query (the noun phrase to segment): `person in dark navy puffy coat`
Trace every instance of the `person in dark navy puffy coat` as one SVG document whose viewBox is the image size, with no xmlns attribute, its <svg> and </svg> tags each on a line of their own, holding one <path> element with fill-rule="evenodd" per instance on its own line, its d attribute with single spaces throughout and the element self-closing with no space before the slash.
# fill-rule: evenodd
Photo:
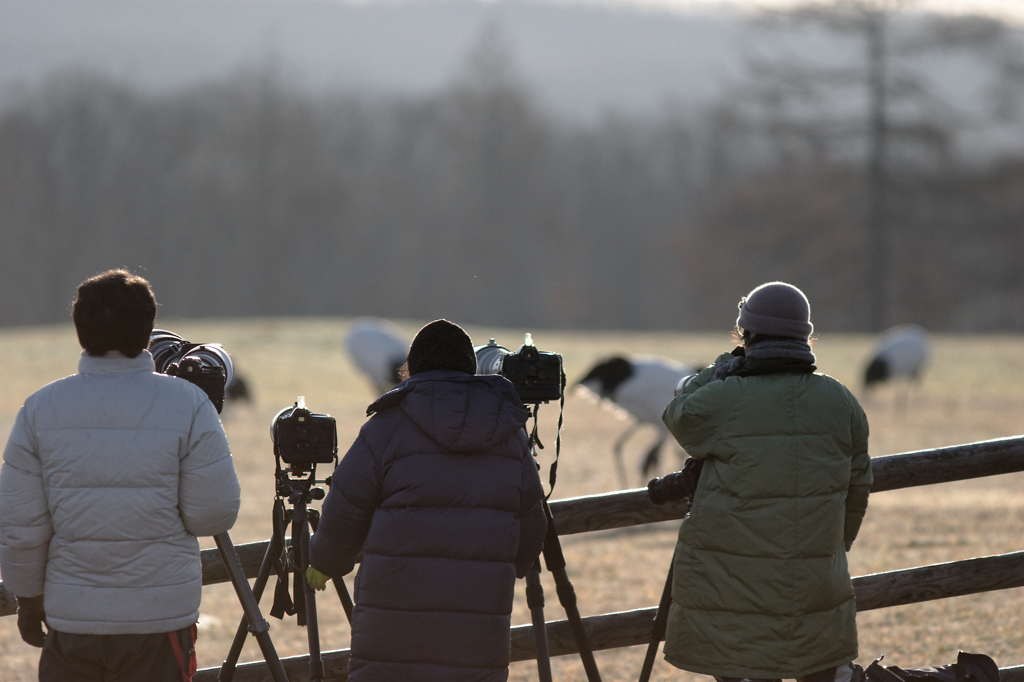
<svg viewBox="0 0 1024 682">
<path fill-rule="evenodd" d="M 368 407 L 370 417 L 335 471 L 310 548 L 310 582 L 321 589 L 327 577 L 337 579 L 351 571 L 363 552 L 355 582 L 349 679 L 353 682 L 404 680 L 419 682 L 507 681 L 510 652 L 510 624 L 515 578 L 524 576 L 542 549 L 546 527 L 540 479 L 524 427 L 528 414 L 510 381 L 498 375 L 476 376 L 476 358 L 470 338 L 461 327 L 441 319 L 422 327 L 408 353 L 408 378 Z"/>
</svg>

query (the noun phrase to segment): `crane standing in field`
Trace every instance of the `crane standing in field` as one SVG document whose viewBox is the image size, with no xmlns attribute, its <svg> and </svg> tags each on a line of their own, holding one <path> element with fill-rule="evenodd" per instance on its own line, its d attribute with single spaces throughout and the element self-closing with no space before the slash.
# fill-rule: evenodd
<svg viewBox="0 0 1024 682">
<path fill-rule="evenodd" d="M 354 321 L 345 339 L 344 345 L 352 362 L 372 383 L 378 394 L 383 394 L 401 382 L 399 371 L 406 361 L 409 345 L 399 329 L 392 323 L 385 320 L 370 318 L 361 318 Z"/>
<path fill-rule="evenodd" d="M 616 356 L 604 360 L 593 366 L 586 376 L 577 383 L 577 392 L 599 400 L 607 400 L 633 418 L 633 422 L 613 445 L 613 454 L 622 487 L 627 487 L 627 478 L 622 459 L 622 449 L 625 443 L 642 425 L 649 424 L 657 430 L 657 439 L 647 452 L 640 467 L 644 477 L 658 463 L 660 451 L 670 435 L 661 418 L 664 408 L 674 398 L 674 390 L 681 378 L 693 374 L 695 370 L 688 365 L 668 359 L 654 356 L 637 356 L 629 358 Z"/>
<path fill-rule="evenodd" d="M 864 387 L 866 391 L 882 383 L 903 378 L 910 382 L 918 383 L 931 355 L 930 341 L 927 331 L 918 325 L 905 324 L 891 328 L 883 333 L 876 343 L 871 358 L 864 369 Z M 901 400 L 896 402 L 901 412 L 905 410 L 909 388 Z"/>
<path fill-rule="evenodd" d="M 930 357 L 930 344 L 928 332 L 918 325 L 906 324 L 891 328 L 882 334 L 876 343 L 872 357 L 865 369 L 864 384 L 866 389 L 883 382 L 904 377 L 911 380 L 918 381 Z"/>
</svg>

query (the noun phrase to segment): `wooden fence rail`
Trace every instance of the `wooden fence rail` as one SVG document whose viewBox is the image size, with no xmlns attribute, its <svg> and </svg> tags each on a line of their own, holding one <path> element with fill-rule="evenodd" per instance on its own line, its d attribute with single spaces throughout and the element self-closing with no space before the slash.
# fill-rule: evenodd
<svg viewBox="0 0 1024 682">
<path fill-rule="evenodd" d="M 853 581 L 859 611 L 864 611 L 932 600 L 1024 586 L 1024 551 L 1008 554 L 946 563 L 857 577 Z M 647 644 L 649 640 L 656 607 L 626 611 L 583 618 L 589 641 L 595 651 Z M 550 656 L 579 653 L 566 619 L 546 623 Z M 531 660 L 536 657 L 532 624 L 512 627 L 511 661 Z M 323 652 L 325 668 L 325 682 L 346 682 L 349 649 Z M 261 661 L 239 665 L 234 678 L 237 682 L 273 682 L 265 663 Z M 308 655 L 282 659 L 290 682 L 308 681 Z M 1024 666 L 1001 669 L 1001 682 L 1024 682 Z M 193 682 L 216 682 L 218 669 L 209 668 L 197 672 Z"/>
<path fill-rule="evenodd" d="M 911 452 L 873 458 L 872 463 L 874 478 L 872 492 L 877 492 L 1024 471 L 1024 437 L 1013 437 L 929 450 Z M 685 512 L 685 505 L 677 504 L 655 505 L 650 502 L 645 489 L 632 490 L 551 501 L 550 505 L 560 536 L 681 519 Z M 235 545 L 246 576 L 254 579 L 270 541 Z M 202 551 L 203 584 L 227 582 L 229 578 L 216 548 Z M 15 602 L 0 583 L 0 616 L 8 616 L 16 612 Z"/>
<path fill-rule="evenodd" d="M 864 576 L 853 579 L 859 611 L 1024 586 L 1024 551 L 1010 554 L 980 558 Z M 872 492 L 877 492 L 1024 471 L 1024 436 L 874 458 L 872 462 L 874 477 Z M 560 536 L 681 519 L 686 510 L 682 504 L 652 505 L 644 489 L 633 490 L 552 501 L 551 509 Z M 595 651 L 647 643 L 655 611 L 654 607 L 584 618 L 584 623 Z M 548 622 L 550 655 L 577 653 L 566 621 Z M 269 543 L 265 541 L 236 546 L 244 571 L 249 578 L 254 578 Z M 531 624 L 512 628 L 512 660 L 526 660 L 535 656 Z M 347 679 L 348 650 L 324 653 L 325 681 L 341 682 Z M 229 579 L 216 549 L 202 551 L 204 585 L 225 582 Z M 235 679 L 244 682 L 271 680 L 266 666 L 261 662 L 239 665 Z M 283 659 L 290 681 L 308 680 L 308 655 Z M 16 612 L 15 601 L 0 584 L 0 617 Z M 1002 682 L 1024 682 L 1024 666 L 1002 669 Z M 198 671 L 194 682 L 213 682 L 217 676 L 217 668 Z"/>
</svg>

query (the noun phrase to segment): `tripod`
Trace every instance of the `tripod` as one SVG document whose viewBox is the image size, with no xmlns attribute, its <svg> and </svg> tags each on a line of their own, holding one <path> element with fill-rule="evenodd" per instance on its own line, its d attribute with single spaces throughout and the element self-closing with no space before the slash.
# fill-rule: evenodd
<svg viewBox="0 0 1024 682">
<path fill-rule="evenodd" d="M 316 487 L 315 464 L 308 464 L 308 471 L 302 466 L 293 466 L 291 470 L 277 468 L 277 492 L 273 512 L 273 533 L 252 590 L 253 601 L 257 606 L 273 570 L 277 572 L 278 582 L 270 615 L 281 619 L 285 613 L 297 616 L 297 625 L 306 626 L 310 658 L 310 682 L 320 682 L 325 674 L 320 649 L 315 594 L 305 575 L 309 562 L 308 552 L 310 531 L 316 532 L 320 512 L 307 506 L 313 500 L 323 499 L 325 494 L 322 488 Z M 230 649 L 218 677 L 218 682 L 228 682 L 232 679 L 251 619 L 247 613 L 240 622 Z M 344 582 L 335 579 L 334 584 L 347 617 L 351 622 L 352 601 Z M 288 592 L 288 576 L 293 578 L 294 601 Z M 290 521 L 291 535 L 286 543 L 285 530 Z M 291 506 L 285 509 L 285 500 Z"/>
<path fill-rule="evenodd" d="M 554 578 L 559 602 L 564 609 L 589 682 L 601 682 L 600 674 L 577 605 L 577 596 L 565 570 L 566 564 L 550 509 L 546 499 L 542 503 L 548 523 L 542 554 L 547 568 Z M 527 575 L 527 601 L 530 608 L 534 627 L 538 665 L 538 674 L 541 682 L 551 682 L 552 677 L 543 608 L 544 604 L 543 588 L 540 582 L 540 558 Z"/>
<path fill-rule="evenodd" d="M 546 567 L 555 580 L 557 597 L 565 612 L 589 682 L 601 682 L 600 674 L 577 605 L 577 597 L 566 571 L 566 564 L 552 514 L 545 496 L 542 505 L 547 521 L 547 527 L 542 553 Z M 527 574 L 527 599 L 533 625 L 540 682 L 552 682 L 552 677 L 545 619 L 543 611 L 544 603 L 543 587 L 540 582 L 540 557 Z M 543 448 L 537 436 L 536 418 L 539 405 L 534 405 L 531 414 L 534 419 L 534 427 L 529 440 L 532 453 L 536 458 L 536 446 Z M 549 479 L 552 491 L 555 483 L 560 435 L 556 445 L 556 458 L 552 465 Z M 559 422 L 559 432 L 561 427 L 561 416 Z"/>
<path fill-rule="evenodd" d="M 288 682 L 283 666 L 269 636 L 269 625 L 262 617 L 259 611 L 258 600 L 254 595 L 246 579 L 239 559 L 228 534 L 224 532 L 214 537 L 220 554 L 244 611 L 241 627 L 245 628 L 245 622 L 249 623 L 248 628 L 256 638 L 275 682 Z M 219 679 L 230 680 L 241 648 L 239 644 L 230 673 L 227 677 L 220 676 Z M 244 629 L 241 637 L 244 641 Z"/>
<path fill-rule="evenodd" d="M 651 637 L 642 667 L 639 682 L 648 682 L 652 673 L 659 646 L 665 636 L 671 600 L 674 569 L 674 555 L 673 561 L 670 565 L 661 599 L 657 608 L 652 627 Z"/>
</svg>

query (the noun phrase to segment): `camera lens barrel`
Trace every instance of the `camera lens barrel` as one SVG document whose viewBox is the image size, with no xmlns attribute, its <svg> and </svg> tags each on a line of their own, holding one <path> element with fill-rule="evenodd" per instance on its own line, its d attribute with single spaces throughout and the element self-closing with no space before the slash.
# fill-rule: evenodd
<svg viewBox="0 0 1024 682">
<path fill-rule="evenodd" d="M 477 357 L 477 375 L 502 375 L 506 356 L 510 354 L 509 350 L 497 344 L 495 339 L 491 338 L 488 344 L 483 346 L 479 346 L 474 349 Z"/>
<path fill-rule="evenodd" d="M 149 350 L 154 359 L 157 373 L 165 373 L 170 364 L 178 357 L 178 350 L 185 342 L 183 338 L 173 333 L 165 330 L 154 329 L 151 335 Z"/>
<path fill-rule="evenodd" d="M 229 354 L 220 344 L 201 344 L 186 352 L 184 357 L 192 358 L 196 358 L 206 367 L 222 367 L 225 371 L 225 385 L 231 382 L 233 375 L 233 364 Z"/>
<path fill-rule="evenodd" d="M 154 360 L 155 370 L 160 373 L 180 377 L 200 387 L 207 395 L 219 413 L 223 407 L 225 395 L 225 387 L 231 382 L 233 375 L 233 364 L 227 351 L 219 344 L 194 344 L 171 332 L 155 328 L 151 334 L 149 350 Z"/>
<path fill-rule="evenodd" d="M 231 382 L 233 375 L 233 364 L 229 354 L 220 344 L 192 344 L 181 337 L 169 331 L 158 329 L 154 329 L 151 335 L 149 350 L 154 359 L 155 367 L 157 372 L 166 374 L 171 366 L 180 363 L 185 357 L 197 359 L 203 367 L 212 368 L 223 368 L 225 377 L 225 385 Z"/>
</svg>

